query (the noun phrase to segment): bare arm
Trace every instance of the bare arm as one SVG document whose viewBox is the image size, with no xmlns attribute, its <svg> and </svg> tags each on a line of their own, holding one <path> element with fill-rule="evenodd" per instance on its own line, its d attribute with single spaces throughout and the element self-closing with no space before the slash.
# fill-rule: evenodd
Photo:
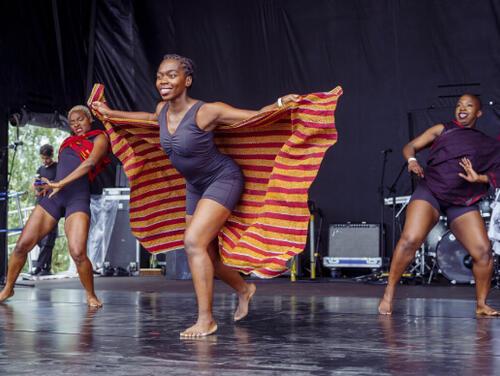
<svg viewBox="0 0 500 376">
<path fill-rule="evenodd" d="M 444 128 L 444 124 L 437 124 L 424 132 L 412 140 L 404 146 L 402 152 L 404 157 L 408 162 L 408 171 L 414 173 L 423 179 L 424 173 L 423 169 L 418 162 L 415 157 L 416 153 L 421 150 L 431 145 L 434 141 L 442 132 Z"/>
<path fill-rule="evenodd" d="M 137 120 L 153 121 L 157 121 L 161 110 L 165 104 L 165 102 L 159 102 L 154 113 L 142 112 L 132 112 L 116 110 L 109 108 L 109 106 L 102 102 L 96 101 L 92 103 L 92 108 L 103 115 L 105 119 L 110 118 L 125 118 Z"/>
<path fill-rule="evenodd" d="M 51 182 L 44 178 L 42 179 L 47 183 L 47 187 L 53 190 L 50 197 L 56 193 L 70 183 L 87 174 L 93 168 L 107 155 L 109 147 L 109 143 L 107 138 L 104 134 L 100 134 L 95 138 L 94 142 L 94 146 L 92 151 L 87 159 L 82 162 L 79 166 L 63 179 L 57 182 Z"/>
<path fill-rule="evenodd" d="M 262 112 L 268 111 L 279 107 L 277 103 L 269 104 L 258 111 L 252 110 L 238 109 L 222 102 L 215 102 L 213 103 L 208 103 L 201 107 L 198 113 L 197 122 L 199 127 L 207 131 L 213 130 L 219 125 L 223 125 L 232 124 L 249 118 Z M 294 93 L 281 98 L 282 105 L 285 105 L 291 102 L 297 102 L 300 97 Z"/>
</svg>

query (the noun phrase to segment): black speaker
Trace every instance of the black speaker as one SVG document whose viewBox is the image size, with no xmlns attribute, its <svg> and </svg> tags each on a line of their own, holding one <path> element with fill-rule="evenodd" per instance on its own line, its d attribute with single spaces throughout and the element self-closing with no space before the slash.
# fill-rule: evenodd
<svg viewBox="0 0 500 376">
<path fill-rule="evenodd" d="M 324 266 L 332 268 L 341 267 L 350 267 L 361 268 L 365 267 L 372 268 L 377 268 L 381 266 L 382 262 L 380 255 L 380 228 L 378 224 L 358 223 L 360 224 L 345 223 L 347 224 L 330 224 L 329 231 L 328 256 L 324 258 Z"/>
<path fill-rule="evenodd" d="M 137 269 L 139 268 L 140 262 L 140 248 L 136 238 L 132 235 L 129 222 L 129 204 L 128 200 L 119 200 L 117 215 L 112 230 L 111 237 L 104 261 L 108 263 L 110 267 L 115 268 L 120 267 L 127 270 L 131 263 L 135 263 Z"/>
</svg>

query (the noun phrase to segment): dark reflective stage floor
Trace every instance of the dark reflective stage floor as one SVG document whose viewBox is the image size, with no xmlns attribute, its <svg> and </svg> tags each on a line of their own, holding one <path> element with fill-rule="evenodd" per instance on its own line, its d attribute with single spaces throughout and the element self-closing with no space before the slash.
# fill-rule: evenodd
<svg viewBox="0 0 500 376">
<path fill-rule="evenodd" d="M 474 301 L 469 299 L 447 299 L 442 293 L 440 299 L 420 298 L 399 299 L 394 317 L 381 317 L 375 314 L 378 298 L 372 297 L 282 295 L 278 296 L 256 294 L 249 318 L 238 324 L 232 323 L 231 318 L 236 302 L 235 296 L 224 292 L 216 294 L 214 306 L 220 329 L 216 335 L 200 340 L 179 340 L 179 331 L 192 323 L 195 302 L 193 293 L 156 293 L 100 290 L 99 295 L 106 305 L 99 311 L 89 311 L 85 305 L 83 291 L 74 289 L 18 288 L 15 296 L 6 304 L 0 305 L 0 375 L 242 375 L 432 375 L 500 375 L 500 319 L 475 319 L 474 314 Z M 349 285 L 325 284 L 325 288 L 346 289 Z"/>
</svg>

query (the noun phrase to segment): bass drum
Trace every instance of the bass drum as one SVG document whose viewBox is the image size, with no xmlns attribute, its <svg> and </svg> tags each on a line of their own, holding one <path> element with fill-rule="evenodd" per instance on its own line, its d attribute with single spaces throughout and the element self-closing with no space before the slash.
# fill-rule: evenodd
<svg viewBox="0 0 500 376">
<path fill-rule="evenodd" d="M 453 284 L 471 284 L 475 283 L 472 271 L 473 262 L 471 257 L 460 242 L 456 238 L 451 231 L 447 231 L 442 237 L 438 244 L 436 251 L 436 260 L 441 274 Z"/>
</svg>

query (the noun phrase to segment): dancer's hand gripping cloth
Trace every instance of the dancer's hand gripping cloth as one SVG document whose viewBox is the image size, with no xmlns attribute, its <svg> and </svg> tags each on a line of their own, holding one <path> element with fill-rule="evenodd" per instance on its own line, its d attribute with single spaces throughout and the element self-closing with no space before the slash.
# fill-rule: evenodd
<svg viewBox="0 0 500 376">
<path fill-rule="evenodd" d="M 334 114 L 338 99 L 342 94 L 342 87 L 336 87 L 333 91 L 303 95 L 298 103 L 293 102 L 275 110 L 264 112 L 242 122 L 216 128 L 216 143 L 220 151 L 232 157 L 240 166 L 245 178 L 245 188 L 241 199 L 219 235 L 220 254 L 224 263 L 244 273 L 250 273 L 265 278 L 278 276 L 287 270 L 287 261 L 303 250 L 306 242 L 310 214 L 307 206 L 308 190 L 318 171 L 326 150 L 337 141 Z M 132 232 L 149 252 L 156 253 L 182 248 L 185 222 L 185 182 L 182 176 L 174 169 L 160 146 L 158 123 L 128 119 L 105 118 L 97 112 L 96 115 L 104 123 L 110 138 L 113 152 L 122 162 L 130 183 L 130 221 Z M 104 86 L 96 83 L 88 102 L 104 101 Z"/>
</svg>

